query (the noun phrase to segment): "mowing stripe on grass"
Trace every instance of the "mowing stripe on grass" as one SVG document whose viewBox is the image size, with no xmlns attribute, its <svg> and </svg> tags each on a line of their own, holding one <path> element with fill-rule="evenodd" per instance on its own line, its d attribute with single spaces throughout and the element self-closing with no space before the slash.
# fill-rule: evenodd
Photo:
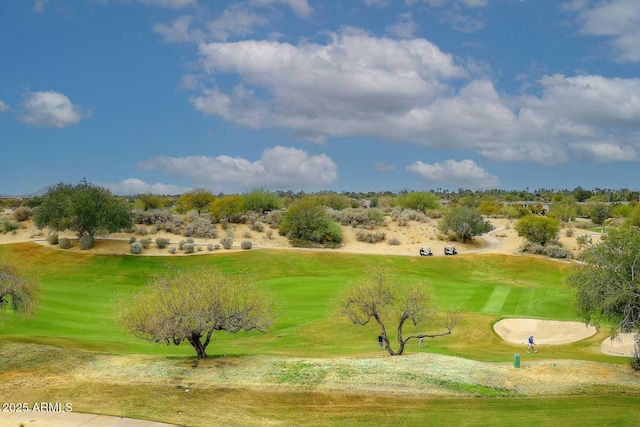
<svg viewBox="0 0 640 427">
<path fill-rule="evenodd" d="M 492 293 L 481 312 L 483 313 L 494 314 L 500 313 L 511 291 L 512 287 L 502 286 L 495 286 Z"/>
</svg>

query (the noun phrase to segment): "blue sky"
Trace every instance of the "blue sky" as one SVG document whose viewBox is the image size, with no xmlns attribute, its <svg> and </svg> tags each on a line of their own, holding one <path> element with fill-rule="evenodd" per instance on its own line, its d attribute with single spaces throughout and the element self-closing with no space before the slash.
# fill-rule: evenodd
<svg viewBox="0 0 640 427">
<path fill-rule="evenodd" d="M 170 194 L 203 187 L 215 192 L 234 193 L 262 186 L 270 189 L 360 191 L 443 189 L 606 188 L 640 189 L 640 0 L 362 0 L 340 1 L 291 0 L 208 1 L 204 0 L 3 0 L 0 4 L 0 194 L 26 194 L 57 182 L 78 183 L 83 177 L 121 194 L 153 193 Z"/>
</svg>

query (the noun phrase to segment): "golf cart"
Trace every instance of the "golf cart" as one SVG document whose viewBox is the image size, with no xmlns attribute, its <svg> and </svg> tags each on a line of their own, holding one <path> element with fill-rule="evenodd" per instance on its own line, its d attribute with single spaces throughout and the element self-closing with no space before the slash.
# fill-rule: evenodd
<svg viewBox="0 0 640 427">
<path fill-rule="evenodd" d="M 444 247 L 444 254 L 447 255 L 456 255 L 457 253 L 455 246 L 451 245 L 449 245 Z"/>
<path fill-rule="evenodd" d="M 421 247 L 419 252 L 420 256 L 434 256 L 430 247 Z"/>
</svg>

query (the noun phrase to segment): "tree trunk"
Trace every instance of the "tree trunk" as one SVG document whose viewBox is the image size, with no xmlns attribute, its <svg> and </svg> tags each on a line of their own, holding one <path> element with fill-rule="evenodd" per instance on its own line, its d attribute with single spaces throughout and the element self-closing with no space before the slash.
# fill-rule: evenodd
<svg viewBox="0 0 640 427">
<path fill-rule="evenodd" d="M 206 345 L 204 344 L 200 341 L 201 335 L 202 334 L 198 334 L 194 333 L 187 339 L 194 348 L 197 354 L 198 359 L 205 359 L 207 358 L 206 349 Z"/>
</svg>

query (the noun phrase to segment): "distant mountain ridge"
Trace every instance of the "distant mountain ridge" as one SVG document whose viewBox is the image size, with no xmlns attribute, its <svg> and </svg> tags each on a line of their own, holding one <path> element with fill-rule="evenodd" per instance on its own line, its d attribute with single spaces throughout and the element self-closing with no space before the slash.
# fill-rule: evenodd
<svg viewBox="0 0 640 427">
<path fill-rule="evenodd" d="M 26 198 L 30 198 L 44 195 L 48 192 L 49 188 L 50 187 L 46 186 L 35 192 L 27 194 L 17 195 L 6 194 L 0 193 L 0 198 L 10 198 L 15 197 Z"/>
</svg>

